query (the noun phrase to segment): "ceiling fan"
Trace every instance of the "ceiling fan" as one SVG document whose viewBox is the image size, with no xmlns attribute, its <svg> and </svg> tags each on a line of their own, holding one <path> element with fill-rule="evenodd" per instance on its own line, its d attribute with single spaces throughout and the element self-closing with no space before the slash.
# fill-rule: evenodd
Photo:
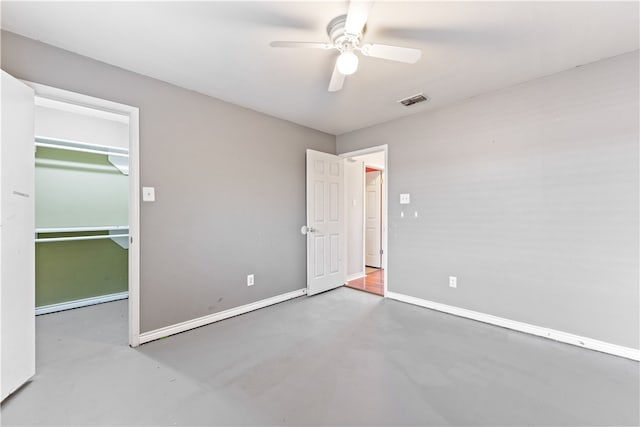
<svg viewBox="0 0 640 427">
<path fill-rule="evenodd" d="M 373 1 L 366 1 L 352 0 L 349 5 L 348 13 L 337 17 L 331 20 L 327 27 L 327 32 L 331 43 L 315 42 L 271 41 L 271 47 L 295 48 L 334 49 L 340 52 L 335 65 L 328 88 L 329 92 L 335 92 L 342 89 L 345 77 L 356 72 L 359 60 L 356 52 L 360 51 L 361 55 L 412 64 L 417 62 L 420 58 L 422 53 L 420 49 L 377 44 L 361 44 L 364 29 Z"/>
</svg>

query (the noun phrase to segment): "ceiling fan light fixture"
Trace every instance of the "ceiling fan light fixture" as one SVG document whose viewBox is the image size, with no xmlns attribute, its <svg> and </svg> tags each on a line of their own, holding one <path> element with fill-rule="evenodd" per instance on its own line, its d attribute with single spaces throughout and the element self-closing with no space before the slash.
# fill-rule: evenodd
<svg viewBox="0 0 640 427">
<path fill-rule="evenodd" d="M 346 76 L 352 75 L 357 71 L 359 63 L 359 57 L 356 52 L 364 56 L 374 58 L 410 64 L 416 63 L 420 58 L 422 53 L 420 49 L 380 44 L 361 44 L 363 35 L 365 31 L 370 10 L 374 0 L 349 0 L 349 6 L 347 14 L 338 16 L 331 20 L 327 27 L 327 34 L 331 43 L 318 42 L 272 41 L 270 46 L 280 48 L 305 48 L 335 50 L 339 52 L 339 56 L 336 58 L 328 88 L 328 92 L 336 92 L 342 89 Z"/>
<path fill-rule="evenodd" d="M 336 64 L 339 72 L 344 75 L 351 75 L 357 71 L 359 61 L 357 56 L 351 51 L 346 51 L 341 53 L 337 60 Z"/>
</svg>

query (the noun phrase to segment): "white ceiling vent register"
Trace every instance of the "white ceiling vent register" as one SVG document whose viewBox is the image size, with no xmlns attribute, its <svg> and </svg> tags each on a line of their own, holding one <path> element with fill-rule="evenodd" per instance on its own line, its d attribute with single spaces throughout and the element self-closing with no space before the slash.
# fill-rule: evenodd
<svg viewBox="0 0 640 427">
<path fill-rule="evenodd" d="M 415 104 L 424 102 L 429 100 L 429 98 L 424 95 L 420 93 L 400 100 L 398 102 L 407 107 L 411 106 Z"/>
</svg>

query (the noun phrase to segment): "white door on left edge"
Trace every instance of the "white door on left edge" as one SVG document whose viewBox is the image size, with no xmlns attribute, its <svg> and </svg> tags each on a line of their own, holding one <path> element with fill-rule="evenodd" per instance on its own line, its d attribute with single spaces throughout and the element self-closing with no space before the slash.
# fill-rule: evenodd
<svg viewBox="0 0 640 427">
<path fill-rule="evenodd" d="M 343 285 L 345 280 L 345 267 L 343 257 L 343 248 L 345 231 L 344 212 L 344 174 L 343 159 L 337 156 L 312 150 L 307 150 L 306 179 L 307 223 L 303 229 L 307 236 L 307 295 L 312 295 L 332 289 Z"/>
<path fill-rule="evenodd" d="M 0 343 L 0 394 L 2 400 L 15 391 L 35 374 L 35 258 L 34 235 L 35 225 L 34 182 L 35 178 L 34 137 L 34 90 L 1 70 L 1 104 L 0 187 Z"/>
</svg>

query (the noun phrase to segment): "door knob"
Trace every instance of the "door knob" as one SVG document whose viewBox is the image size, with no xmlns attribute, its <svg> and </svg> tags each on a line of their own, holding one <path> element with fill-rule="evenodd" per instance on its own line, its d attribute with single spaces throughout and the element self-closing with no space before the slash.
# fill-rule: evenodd
<svg viewBox="0 0 640 427">
<path fill-rule="evenodd" d="M 313 227 L 304 225 L 306 226 L 304 226 L 301 227 L 301 232 L 304 236 L 305 235 L 309 233 L 312 233 L 316 231 Z"/>
</svg>

